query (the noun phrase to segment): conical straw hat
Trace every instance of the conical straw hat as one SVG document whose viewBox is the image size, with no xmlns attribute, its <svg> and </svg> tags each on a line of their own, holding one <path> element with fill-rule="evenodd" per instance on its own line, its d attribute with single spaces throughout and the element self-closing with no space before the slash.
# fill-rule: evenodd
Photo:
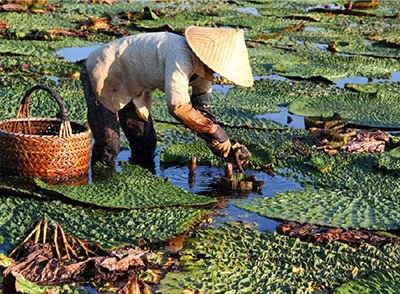
<svg viewBox="0 0 400 294">
<path fill-rule="evenodd" d="M 248 56 L 248 52 L 245 43 L 243 30 L 216 28 L 211 28 L 191 26 L 186 29 L 185 36 L 190 47 L 197 57 L 206 65 L 215 72 L 236 84 L 245 87 L 249 87 L 253 85 L 253 78 Z"/>
</svg>

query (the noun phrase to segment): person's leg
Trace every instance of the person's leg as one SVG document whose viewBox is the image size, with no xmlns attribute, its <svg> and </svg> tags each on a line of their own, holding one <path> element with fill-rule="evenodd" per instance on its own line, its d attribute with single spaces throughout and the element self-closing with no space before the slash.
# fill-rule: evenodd
<svg viewBox="0 0 400 294">
<path fill-rule="evenodd" d="M 114 167 L 116 163 L 117 157 L 120 150 L 120 127 L 116 115 L 107 109 L 97 100 L 90 83 L 89 77 L 85 66 L 83 63 L 80 77 L 83 88 L 87 106 L 88 108 L 87 118 L 95 140 L 92 151 L 92 156 L 91 161 L 92 165 L 97 162 Z"/>
<path fill-rule="evenodd" d="M 129 161 L 132 164 L 137 164 L 148 169 L 154 173 L 154 161 L 157 139 L 152 118 L 150 114 L 147 122 L 139 118 L 136 112 L 135 105 L 131 102 L 118 112 L 120 124 L 129 142 L 131 151 L 131 157 Z"/>
</svg>

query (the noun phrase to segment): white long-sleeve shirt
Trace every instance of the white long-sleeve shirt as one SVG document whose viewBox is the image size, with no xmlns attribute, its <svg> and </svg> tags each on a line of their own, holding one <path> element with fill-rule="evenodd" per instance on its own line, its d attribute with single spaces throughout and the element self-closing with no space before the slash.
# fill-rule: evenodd
<svg viewBox="0 0 400 294">
<path fill-rule="evenodd" d="M 190 102 L 189 87 L 190 85 L 194 94 L 211 93 L 212 81 L 212 73 L 206 70 L 204 64 L 197 58 L 188 45 L 185 37 L 171 33 L 161 32 L 159 33 L 147 33 L 125 37 L 111 42 L 92 52 L 87 59 L 86 64 L 92 87 L 99 101 L 108 109 L 113 112 L 117 112 L 127 104 L 132 101 L 141 113 L 148 117 L 151 107 L 151 92 L 157 89 L 166 92 L 167 106 L 171 114 L 178 105 Z M 196 73 L 197 78 L 190 84 L 190 77 Z"/>
</svg>

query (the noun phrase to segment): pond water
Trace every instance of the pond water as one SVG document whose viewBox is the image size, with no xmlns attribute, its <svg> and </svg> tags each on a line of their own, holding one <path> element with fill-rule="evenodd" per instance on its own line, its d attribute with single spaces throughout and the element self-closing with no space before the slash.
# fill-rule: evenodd
<svg viewBox="0 0 400 294">
<path fill-rule="evenodd" d="M 45 75 L 41 77 L 45 78 L 49 78 L 56 83 L 57 87 L 59 84 L 59 82 L 60 78 L 56 76 L 49 75 Z"/>
<path fill-rule="evenodd" d="M 262 16 L 261 15 L 258 10 L 258 9 L 251 7 L 240 7 L 235 9 L 237 10 L 237 11 L 246 13 L 258 16 Z"/>
<path fill-rule="evenodd" d="M 318 27 L 308 26 L 303 30 L 308 31 L 324 31 L 325 29 L 326 28 Z"/>
<path fill-rule="evenodd" d="M 248 202 L 255 198 L 262 197 L 272 197 L 277 193 L 282 193 L 291 190 L 302 190 L 302 186 L 293 179 L 284 177 L 277 175 L 270 175 L 262 171 L 246 170 L 246 174 L 256 176 L 259 181 L 264 181 L 262 189 L 262 195 L 252 192 L 245 195 L 238 195 L 234 193 L 228 193 L 220 188 L 219 181 L 224 175 L 224 167 L 200 166 L 196 166 L 194 182 L 190 180 L 189 171 L 189 166 L 174 166 L 163 169 L 160 166 L 160 158 L 162 147 L 157 149 L 155 161 L 156 165 L 156 175 L 164 179 L 169 178 L 172 184 L 179 186 L 192 193 L 202 195 L 206 195 L 221 198 L 221 203 L 225 207 L 218 210 L 213 218 L 214 225 L 218 226 L 227 221 L 241 221 L 255 226 L 256 229 L 263 231 L 268 230 L 273 232 L 280 222 L 273 220 L 240 209 L 234 205 Z M 118 162 L 123 161 L 128 161 L 130 156 L 130 150 L 122 150 L 118 157 Z M 118 166 L 116 170 L 121 171 Z"/>
<path fill-rule="evenodd" d="M 280 112 L 272 113 L 268 113 L 260 115 L 255 115 L 255 118 L 261 119 L 261 118 L 277 122 L 285 126 L 292 127 L 296 129 L 305 129 L 304 117 L 292 114 L 289 112 L 288 107 L 280 106 L 278 106 L 277 109 Z"/>
<path fill-rule="evenodd" d="M 370 82 L 377 83 L 390 82 L 400 82 L 400 71 L 398 71 L 390 73 L 390 78 L 386 79 L 372 79 L 371 82 L 368 78 L 359 76 L 355 77 L 347 77 L 339 80 L 334 83 L 337 87 L 341 88 L 345 88 L 345 84 L 349 83 L 352 84 L 366 84 Z"/>
<path fill-rule="evenodd" d="M 83 47 L 73 47 L 63 48 L 54 53 L 53 56 L 59 56 L 63 57 L 66 61 L 73 62 L 74 62 L 85 59 L 89 56 L 90 53 L 100 47 L 102 45 L 98 44 L 100 45 L 87 46 Z"/>
<path fill-rule="evenodd" d="M 339 5 L 335 3 L 330 3 L 328 4 L 320 4 L 312 6 L 307 7 L 307 10 L 318 9 L 322 8 L 325 9 L 344 9 L 346 8 L 342 5 Z"/>
</svg>

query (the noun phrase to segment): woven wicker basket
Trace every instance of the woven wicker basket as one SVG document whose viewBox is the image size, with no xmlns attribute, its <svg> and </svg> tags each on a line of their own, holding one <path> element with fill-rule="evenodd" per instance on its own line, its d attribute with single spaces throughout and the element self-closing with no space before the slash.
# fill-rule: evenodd
<svg viewBox="0 0 400 294">
<path fill-rule="evenodd" d="M 0 121 L 0 173 L 10 175 L 21 175 L 29 177 L 36 177 L 42 179 L 64 178 L 81 177 L 88 173 L 91 142 L 91 131 L 86 125 L 79 123 L 70 121 L 67 112 L 66 105 L 58 94 L 53 90 L 45 86 L 37 85 L 27 91 L 21 102 L 16 118 L 3 121 Z M 57 102 L 60 108 L 60 113 L 61 119 L 41 118 L 29 118 L 29 106 L 30 98 L 33 92 L 41 89 L 47 91 Z"/>
</svg>

